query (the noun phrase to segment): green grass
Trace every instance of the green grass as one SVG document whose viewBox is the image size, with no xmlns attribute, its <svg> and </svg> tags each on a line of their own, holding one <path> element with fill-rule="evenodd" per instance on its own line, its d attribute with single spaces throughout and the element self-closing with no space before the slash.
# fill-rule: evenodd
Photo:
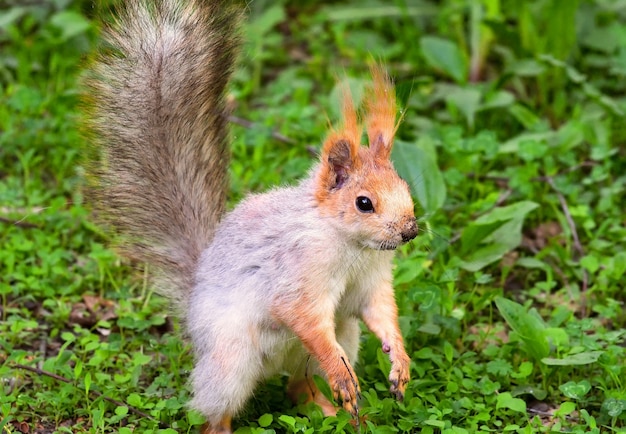
<svg viewBox="0 0 626 434">
<path fill-rule="evenodd" d="M 417 202 L 422 235 L 397 255 L 396 291 L 408 353 L 412 358 L 412 379 L 403 403 L 394 402 L 387 389 L 388 361 L 375 337 L 365 332 L 356 369 L 363 389 L 361 433 L 565 432 L 570 433 L 626 433 L 626 127 L 626 7 L 623 2 L 596 0 L 361 1 L 339 2 L 251 2 L 244 51 L 232 88 L 236 116 L 253 123 L 245 127 L 233 125 L 232 204 L 249 191 L 259 191 L 304 176 L 336 110 L 336 77 L 347 77 L 356 92 L 366 83 L 371 58 L 383 60 L 395 80 L 404 115 L 394 153 L 397 168 L 410 183 Z M 90 206 L 84 203 L 77 81 L 98 36 L 93 3 L 76 1 L 5 7 L 0 20 L 0 432 L 196 432 L 203 418 L 186 410 L 191 354 L 167 308 L 168 303 L 152 293 L 140 264 L 129 264 L 109 249 L 107 236 L 91 223 Z M 314 406 L 293 406 L 283 394 L 284 378 L 276 378 L 260 388 L 235 424 L 240 433 L 303 432 L 354 432 L 347 414 L 325 419 Z"/>
</svg>

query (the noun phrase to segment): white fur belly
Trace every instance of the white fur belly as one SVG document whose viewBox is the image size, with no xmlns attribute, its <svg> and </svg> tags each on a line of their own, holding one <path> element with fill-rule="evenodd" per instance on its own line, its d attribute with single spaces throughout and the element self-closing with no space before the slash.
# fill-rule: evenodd
<svg viewBox="0 0 626 434">
<path fill-rule="evenodd" d="M 284 374 L 291 375 L 303 364 L 307 362 L 307 354 L 301 342 L 295 334 L 286 328 L 275 324 L 273 324 L 259 332 L 258 339 L 259 350 L 264 364 L 266 368 L 266 378 L 270 377 L 277 374 Z"/>
</svg>

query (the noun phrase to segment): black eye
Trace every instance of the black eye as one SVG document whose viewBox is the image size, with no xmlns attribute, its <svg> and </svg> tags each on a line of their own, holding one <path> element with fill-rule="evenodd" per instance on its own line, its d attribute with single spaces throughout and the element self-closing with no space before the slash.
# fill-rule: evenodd
<svg viewBox="0 0 626 434">
<path fill-rule="evenodd" d="M 364 213 L 373 213 L 374 209 L 373 205 L 371 201 L 368 197 L 362 196 L 360 196 L 356 198 L 356 205 L 359 210 Z"/>
</svg>

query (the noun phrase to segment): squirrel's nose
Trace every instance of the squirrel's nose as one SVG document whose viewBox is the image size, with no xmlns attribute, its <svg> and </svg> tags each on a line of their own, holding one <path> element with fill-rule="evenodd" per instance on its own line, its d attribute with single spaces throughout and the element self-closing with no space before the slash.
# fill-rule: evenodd
<svg viewBox="0 0 626 434">
<path fill-rule="evenodd" d="M 401 234 L 403 243 L 410 241 L 416 237 L 418 232 L 418 225 L 414 216 L 405 223 L 405 227 Z"/>
</svg>

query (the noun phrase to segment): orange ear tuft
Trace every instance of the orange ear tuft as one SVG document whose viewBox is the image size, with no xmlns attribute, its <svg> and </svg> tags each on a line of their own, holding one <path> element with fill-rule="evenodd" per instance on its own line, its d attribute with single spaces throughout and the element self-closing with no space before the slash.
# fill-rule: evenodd
<svg viewBox="0 0 626 434">
<path fill-rule="evenodd" d="M 342 85 L 342 108 L 341 112 L 342 116 L 341 127 L 336 133 L 341 136 L 342 136 L 351 144 L 352 148 L 353 154 L 356 155 L 361 141 L 362 129 L 358 122 L 357 112 L 354 103 L 350 90 L 347 84 Z"/>
<path fill-rule="evenodd" d="M 358 155 L 362 131 L 349 89 L 347 85 L 343 88 L 342 103 L 342 119 L 340 128 L 331 130 L 323 145 L 321 153 L 321 167 L 317 184 L 320 189 L 317 194 L 319 200 L 326 195 L 331 189 L 341 187 L 352 172 L 360 167 L 360 162 Z"/>
<path fill-rule="evenodd" d="M 366 98 L 366 123 L 370 149 L 379 158 L 388 159 L 390 155 L 394 137 L 398 126 L 396 119 L 397 108 L 394 87 L 388 75 L 385 71 L 382 66 L 374 64 L 371 68 L 371 73 L 373 80 L 373 86 Z"/>
<path fill-rule="evenodd" d="M 342 90 L 342 117 L 340 129 L 332 129 L 323 146 L 321 154 L 321 159 L 323 164 L 329 161 L 330 156 L 337 154 L 337 147 L 340 143 L 342 148 L 347 148 L 340 153 L 348 156 L 349 160 L 343 159 L 345 164 L 351 166 L 355 165 L 358 154 L 362 132 L 361 127 L 358 122 L 357 115 L 349 88 L 345 85 Z"/>
</svg>

